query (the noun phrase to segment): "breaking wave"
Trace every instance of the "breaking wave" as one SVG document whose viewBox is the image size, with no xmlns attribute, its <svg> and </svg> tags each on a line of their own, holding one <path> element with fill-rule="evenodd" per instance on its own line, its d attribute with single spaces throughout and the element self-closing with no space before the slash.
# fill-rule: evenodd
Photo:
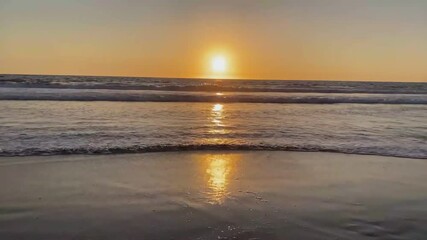
<svg viewBox="0 0 427 240">
<path fill-rule="evenodd" d="M 214 92 L 192 92 L 131 90 L 82 89 L 58 89 L 36 88 L 0 88 L 0 100 L 40 100 L 63 101 L 112 101 L 135 102 L 212 102 L 235 103 L 286 103 L 319 104 L 351 103 L 366 104 L 427 104 L 427 94 L 366 94 L 320 93 L 253 93 L 231 92 L 216 93 Z"/>
<path fill-rule="evenodd" d="M 29 88 L 79 89 L 100 89 L 123 90 L 147 90 L 170 91 L 190 91 L 213 92 L 283 92 L 316 93 L 366 93 L 389 94 L 427 94 L 427 83 L 389 82 L 368 82 L 346 81 L 313 81 L 291 80 L 239 80 L 235 81 L 207 79 L 156 78 L 140 77 L 108 77 L 86 76 L 56 76 L 52 75 L 48 76 L 38 75 L 0 75 L 0 87 Z"/>
</svg>

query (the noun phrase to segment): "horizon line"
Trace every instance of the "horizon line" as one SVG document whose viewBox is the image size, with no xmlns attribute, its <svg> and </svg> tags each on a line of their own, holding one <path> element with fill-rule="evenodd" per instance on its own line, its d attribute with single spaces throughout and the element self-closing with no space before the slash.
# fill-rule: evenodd
<svg viewBox="0 0 427 240">
<path fill-rule="evenodd" d="M 162 79 L 195 80 L 222 80 L 253 81 L 325 81 L 348 82 L 368 82 L 379 83 L 384 82 L 407 83 L 427 83 L 427 81 L 404 81 L 400 80 L 396 81 L 390 80 L 355 80 L 347 79 L 349 80 L 341 79 L 290 79 L 268 78 L 264 79 L 258 78 L 225 78 L 203 77 L 172 77 L 150 76 L 140 76 L 118 75 L 92 75 L 70 74 L 43 74 L 21 73 L 0 73 L 0 75 L 12 75 L 35 76 L 64 76 L 87 77 L 104 77 L 121 78 L 119 77 L 126 78 L 145 78 Z"/>
</svg>

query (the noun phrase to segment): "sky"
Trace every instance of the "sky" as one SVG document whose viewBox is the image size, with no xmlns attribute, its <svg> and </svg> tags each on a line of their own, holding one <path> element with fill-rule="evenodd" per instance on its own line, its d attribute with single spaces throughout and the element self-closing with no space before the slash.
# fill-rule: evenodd
<svg viewBox="0 0 427 240">
<path fill-rule="evenodd" d="M 0 74 L 51 74 L 119 76 L 184 77 L 194 78 L 205 77 L 216 77 L 210 65 L 213 58 L 220 56 L 226 60 L 227 70 L 220 77 L 253 79 L 333 80 L 408 81 L 427 82 L 427 0 L 219 0 L 70 0 L 0 0 Z"/>
</svg>

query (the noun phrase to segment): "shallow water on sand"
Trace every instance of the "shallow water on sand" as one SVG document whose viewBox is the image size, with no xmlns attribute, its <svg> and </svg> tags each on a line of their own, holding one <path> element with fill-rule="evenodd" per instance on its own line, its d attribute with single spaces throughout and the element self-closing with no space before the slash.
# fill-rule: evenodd
<svg viewBox="0 0 427 240">
<path fill-rule="evenodd" d="M 267 152 L 233 152 L 221 151 L 211 152 L 201 151 L 99 156 L 64 156 L 9 158 L 1 158 L 0 166 L 0 239 L 425 239 L 427 235 L 425 227 L 427 223 L 427 174 L 427 164 L 425 160 L 323 153 Z"/>
</svg>

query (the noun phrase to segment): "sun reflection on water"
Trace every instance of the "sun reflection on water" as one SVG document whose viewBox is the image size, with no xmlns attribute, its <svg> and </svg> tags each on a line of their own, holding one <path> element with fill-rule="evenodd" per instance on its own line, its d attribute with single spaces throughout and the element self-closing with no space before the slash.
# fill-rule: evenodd
<svg viewBox="0 0 427 240">
<path fill-rule="evenodd" d="M 218 113 L 221 114 L 223 109 L 223 105 L 221 104 L 215 104 L 212 109 L 212 110 L 214 113 Z"/>
<path fill-rule="evenodd" d="M 223 123 L 224 114 L 223 113 L 223 107 L 225 107 L 221 104 L 216 104 L 212 107 L 211 114 L 211 121 L 214 125 L 213 133 L 217 133 L 215 132 L 219 129 L 216 127 L 220 127 L 224 126 Z"/>
<path fill-rule="evenodd" d="M 212 125 L 210 126 L 209 133 L 213 135 L 212 136 L 208 141 L 211 143 L 222 143 L 223 140 L 224 139 L 220 136 L 227 133 L 226 126 L 224 123 L 225 114 L 224 109 L 224 105 L 222 104 L 214 104 L 212 107 L 210 116 Z"/>
</svg>

